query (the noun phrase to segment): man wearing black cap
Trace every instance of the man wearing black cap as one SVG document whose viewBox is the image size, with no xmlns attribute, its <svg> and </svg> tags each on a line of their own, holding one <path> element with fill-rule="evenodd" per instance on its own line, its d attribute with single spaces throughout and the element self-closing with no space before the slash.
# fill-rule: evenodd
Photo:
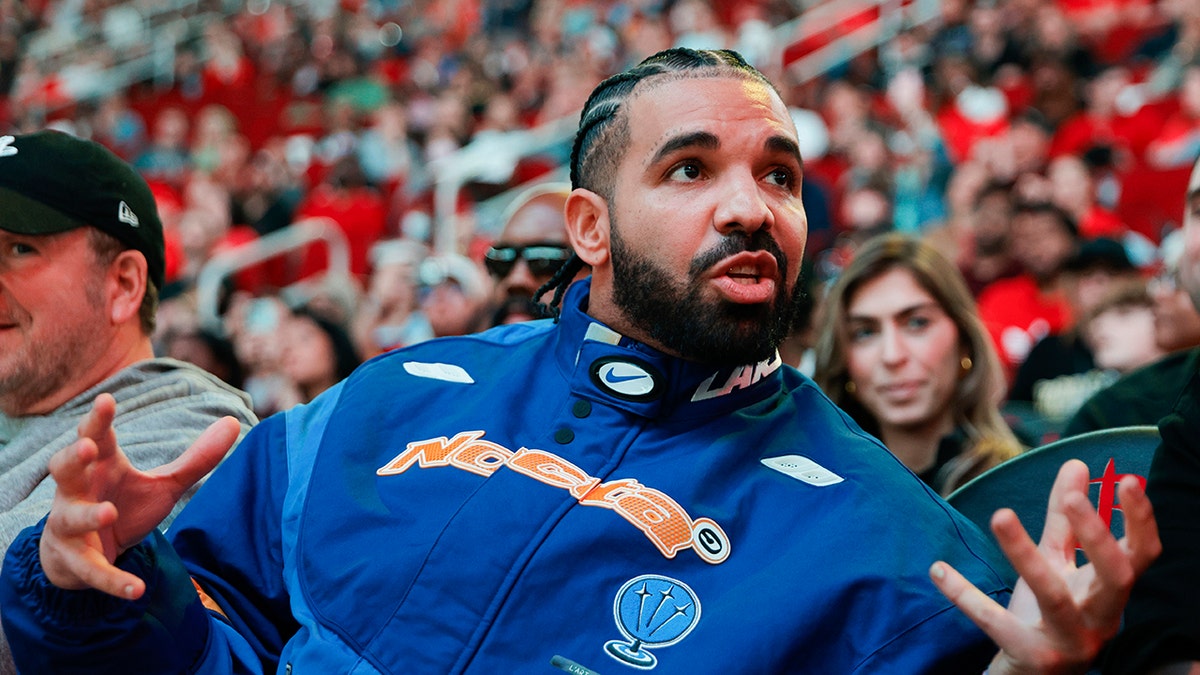
<svg viewBox="0 0 1200 675">
<path fill-rule="evenodd" d="M 1055 431 L 1060 430 L 1082 401 L 1114 380 L 1117 374 L 1097 369 L 1090 346 L 1076 327 L 1072 326 L 1060 332 L 1047 335 L 1038 341 L 1018 368 L 1008 398 L 1012 408 L 1026 402 Z M 1139 272 L 1120 242 L 1109 238 L 1099 238 L 1083 242 L 1075 254 L 1063 264 L 1064 286 L 1073 317 L 1080 318 L 1090 315 L 1096 306 L 1119 284 L 1139 280 Z M 1039 437 L 1030 440 L 1043 442 Z"/>
<path fill-rule="evenodd" d="M 154 358 L 151 345 L 158 290 L 164 283 L 163 229 L 149 187 L 135 171 L 99 144 L 50 131 L 21 136 L 0 136 L 0 547 L 6 548 L 21 529 L 35 522 L 49 510 L 56 489 L 47 467 L 52 454 L 86 436 L 100 446 L 114 446 L 112 432 L 133 464 L 147 469 L 176 458 L 214 419 L 233 415 L 245 431 L 256 421 L 247 396 L 197 368 L 178 361 Z M 76 430 L 93 403 L 109 423 Z M 6 644 L 0 639 L 0 673 L 15 673 Z"/>
</svg>

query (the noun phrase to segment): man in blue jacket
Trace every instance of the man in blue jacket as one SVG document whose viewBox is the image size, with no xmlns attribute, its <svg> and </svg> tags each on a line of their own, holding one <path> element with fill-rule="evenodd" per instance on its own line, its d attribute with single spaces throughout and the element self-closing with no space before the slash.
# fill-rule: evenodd
<svg viewBox="0 0 1200 675">
<path fill-rule="evenodd" d="M 145 525 L 226 451 L 235 433 L 229 423 L 216 424 L 178 463 L 152 475 L 129 470 L 100 413 L 84 426 L 88 438 L 52 462 L 61 488 L 45 526 L 27 531 L 8 553 L 0 595 L 18 663 L 30 672 L 374 673 L 703 672 L 942 673 L 1007 672 L 1066 672 L 1085 665 L 1114 630 L 1131 581 L 1156 553 L 1152 514 L 1137 487 L 1122 486 L 1129 540 L 1120 546 L 1086 504 L 1086 470 L 1064 469 L 1040 552 L 1008 512 L 997 518 L 998 537 L 1028 580 L 1017 585 L 1010 612 L 987 540 L 829 402 L 810 380 L 780 362 L 776 347 L 789 328 L 805 234 L 798 142 L 787 108 L 767 80 L 732 51 L 665 51 L 599 85 L 585 106 L 572 155 L 572 193 L 564 209 L 576 259 L 561 268 L 550 287 L 590 264 L 593 276 L 556 295 L 560 317 L 416 346 L 377 357 L 316 400 L 260 423 L 207 483 L 164 539 Z M 1074 535 L 1098 565 L 1073 570 Z M 967 616 L 1001 642 L 997 649 Z"/>
</svg>

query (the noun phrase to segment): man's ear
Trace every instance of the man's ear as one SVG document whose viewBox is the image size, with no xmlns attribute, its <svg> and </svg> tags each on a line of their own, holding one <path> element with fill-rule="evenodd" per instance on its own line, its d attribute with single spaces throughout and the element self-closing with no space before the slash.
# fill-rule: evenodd
<svg viewBox="0 0 1200 675">
<path fill-rule="evenodd" d="M 147 289 L 148 267 L 146 260 L 142 253 L 132 250 L 124 250 L 119 253 L 109 267 L 107 276 L 110 317 L 114 324 L 121 324 L 138 317 L 142 301 Z"/>
<path fill-rule="evenodd" d="M 606 200 L 599 195 L 587 189 L 577 188 L 568 195 L 564 209 L 567 233 L 571 245 L 576 254 L 593 269 L 606 263 L 609 257 L 610 225 L 608 206 Z"/>
</svg>

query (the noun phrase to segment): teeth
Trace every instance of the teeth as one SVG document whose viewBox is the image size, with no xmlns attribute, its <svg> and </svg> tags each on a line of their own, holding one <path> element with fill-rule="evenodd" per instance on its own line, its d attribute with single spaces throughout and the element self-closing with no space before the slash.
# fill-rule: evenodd
<svg viewBox="0 0 1200 675">
<path fill-rule="evenodd" d="M 743 284 L 748 284 L 757 283 L 759 276 L 759 271 L 754 265 L 739 265 L 731 267 L 727 270 L 726 275 Z"/>
</svg>

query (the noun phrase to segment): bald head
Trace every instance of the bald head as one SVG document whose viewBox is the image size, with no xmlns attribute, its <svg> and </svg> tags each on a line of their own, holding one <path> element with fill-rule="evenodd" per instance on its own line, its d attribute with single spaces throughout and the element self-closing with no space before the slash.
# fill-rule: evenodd
<svg viewBox="0 0 1200 675">
<path fill-rule="evenodd" d="M 535 317 L 533 302 L 537 289 L 544 284 L 569 256 L 571 250 L 567 239 L 564 208 L 571 187 L 565 183 L 547 183 L 532 188 L 516 198 L 506 212 L 501 233 L 495 245 L 487 252 L 485 261 L 495 283 L 492 302 L 495 308 L 494 323 L 528 320 Z"/>
</svg>

